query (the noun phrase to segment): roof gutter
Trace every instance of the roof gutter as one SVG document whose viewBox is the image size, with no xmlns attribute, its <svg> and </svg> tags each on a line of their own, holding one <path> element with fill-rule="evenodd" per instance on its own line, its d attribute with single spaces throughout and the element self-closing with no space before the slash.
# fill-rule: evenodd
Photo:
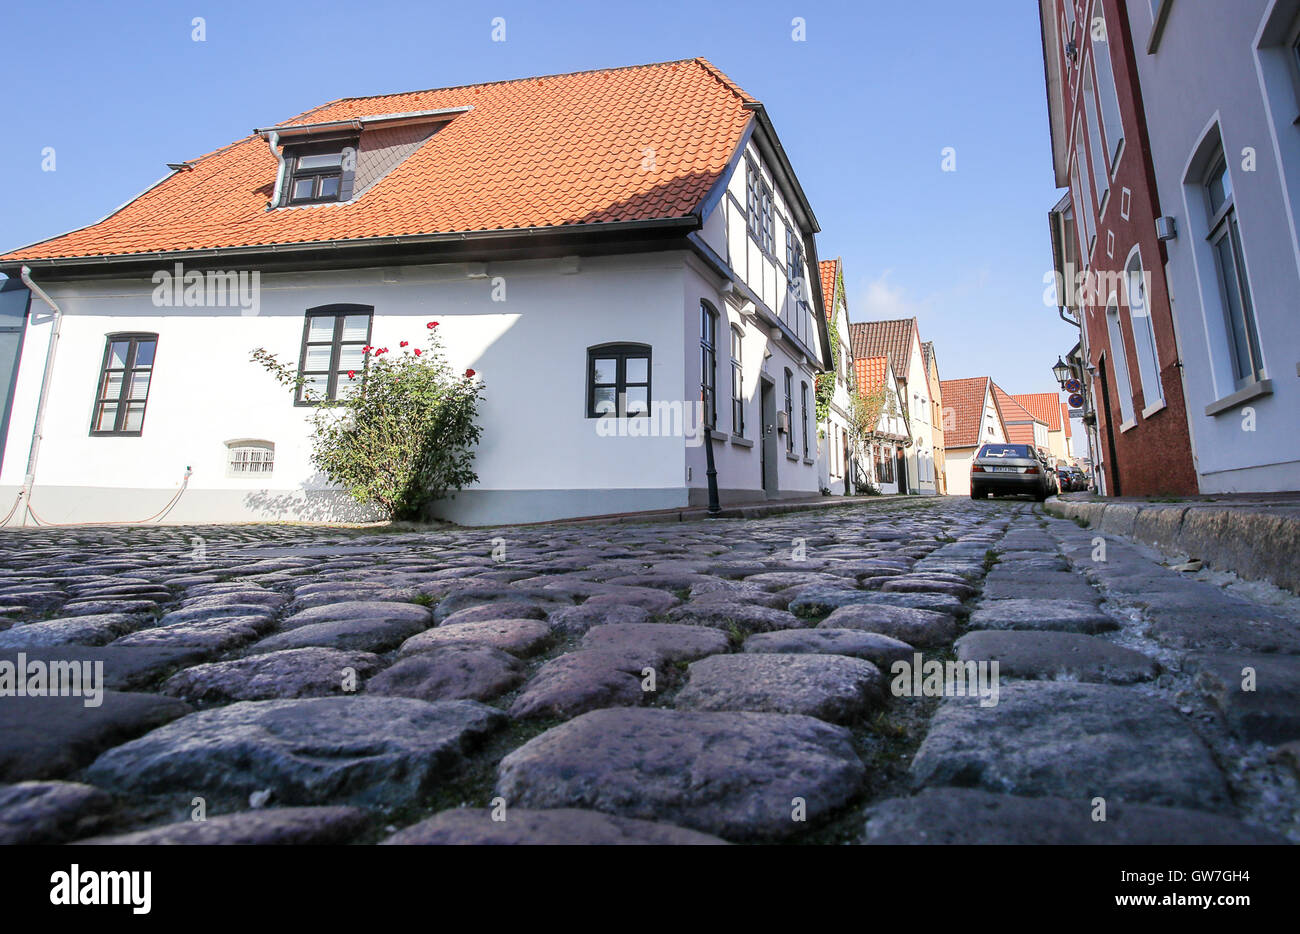
<svg viewBox="0 0 1300 934">
<path fill-rule="evenodd" d="M 107 254 L 25 260 L 47 270 L 70 267 L 118 263 L 142 263 L 183 259 L 224 258 L 375 247 L 474 242 L 523 237 L 544 239 L 567 234 L 594 232 L 635 232 L 639 230 L 670 229 L 695 230 L 701 225 L 700 218 L 693 215 L 677 217 L 615 222 L 599 222 L 528 228 L 501 228 L 472 231 L 398 235 L 366 238 L 354 238 L 170 251 L 157 251 L 123 254 Z M 0 271 L 13 268 L 24 260 L 16 259 L 6 263 L 0 262 Z"/>
<path fill-rule="evenodd" d="M 53 372 L 55 358 L 63 316 L 61 310 L 45 291 L 32 280 L 29 267 L 24 265 L 20 271 L 20 279 L 25 286 L 51 309 L 53 318 L 29 450 L 28 463 L 19 499 L 30 503 L 40 446 L 43 436 L 43 424 Z M 25 526 L 28 509 L 24 507 L 22 522 Z"/>
</svg>

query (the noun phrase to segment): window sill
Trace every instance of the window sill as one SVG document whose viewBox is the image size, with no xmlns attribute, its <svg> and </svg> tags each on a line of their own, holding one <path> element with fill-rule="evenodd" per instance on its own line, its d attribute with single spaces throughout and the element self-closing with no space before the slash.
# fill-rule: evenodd
<svg viewBox="0 0 1300 934">
<path fill-rule="evenodd" d="M 736 435 L 730 435 L 730 444 L 748 448 L 753 448 L 755 441 L 751 439 Z"/>
<path fill-rule="evenodd" d="M 710 436 L 715 443 L 720 444 L 725 444 L 728 440 L 730 436 L 724 432 L 720 432 L 715 429 L 711 429 Z"/>
<path fill-rule="evenodd" d="M 785 456 L 789 461 L 793 462 L 797 462 L 800 460 L 799 455 L 787 452 Z"/>
<path fill-rule="evenodd" d="M 804 465 L 813 465 L 816 463 L 815 460 L 807 457 L 802 458 Z"/>
<path fill-rule="evenodd" d="M 1134 418 L 1120 424 L 1120 432 L 1125 433 L 1136 427 L 1137 423 Z"/>
<path fill-rule="evenodd" d="M 1252 399 L 1273 394 L 1273 384 L 1271 379 L 1263 379 L 1218 400 L 1205 407 L 1205 416 L 1215 416 L 1235 408 Z"/>
<path fill-rule="evenodd" d="M 1160 411 L 1166 408 L 1166 401 L 1161 399 L 1142 410 L 1141 415 L 1142 419 L 1145 420 Z"/>
</svg>

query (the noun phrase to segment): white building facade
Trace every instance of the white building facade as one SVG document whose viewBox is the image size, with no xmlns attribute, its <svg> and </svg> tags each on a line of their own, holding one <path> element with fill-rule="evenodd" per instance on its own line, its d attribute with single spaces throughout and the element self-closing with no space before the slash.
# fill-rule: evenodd
<svg viewBox="0 0 1300 934">
<path fill-rule="evenodd" d="M 817 222 L 759 104 L 739 105 L 708 64 L 698 60 L 643 68 L 692 70 L 738 127 L 725 167 L 681 218 L 514 233 L 493 231 L 471 250 L 430 242 L 342 243 L 328 255 L 311 243 L 280 249 L 185 250 L 149 257 L 79 256 L 69 260 L 17 253 L 0 258 L 0 270 L 34 283 L 6 418 L 0 493 L 10 524 L 109 522 L 367 521 L 378 517 L 332 486 L 311 464 L 309 411 L 249 356 L 260 347 L 307 373 L 318 355 L 338 380 L 362 346 L 421 345 L 434 321 L 450 362 L 486 384 L 475 461 L 479 482 L 434 506 L 432 515 L 473 526 L 677 508 L 708 502 L 703 419 L 713 425 L 713 452 L 722 503 L 817 495 L 815 375 L 830 366 L 813 237 Z M 159 304 L 156 274 L 178 269 L 195 272 L 238 269 L 256 300 Z M 626 401 L 616 417 L 597 417 L 606 391 Z M 246 156 L 277 186 L 275 164 L 259 151 Z M 611 71 L 610 81 L 639 80 L 635 68 Z M 158 190 L 187 183 L 182 169 Z M 434 143 L 454 136 L 445 129 L 429 137 Z"/>
<path fill-rule="evenodd" d="M 1300 239 L 1297 214 L 1300 198 L 1300 4 L 1294 0 L 1244 0 L 1222 3 L 1128 3 L 1129 28 L 1141 51 L 1136 57 L 1150 149 L 1162 213 L 1173 222 L 1164 246 L 1198 481 L 1201 493 L 1300 490 L 1300 322 L 1296 309 L 1300 286 Z"/>
</svg>

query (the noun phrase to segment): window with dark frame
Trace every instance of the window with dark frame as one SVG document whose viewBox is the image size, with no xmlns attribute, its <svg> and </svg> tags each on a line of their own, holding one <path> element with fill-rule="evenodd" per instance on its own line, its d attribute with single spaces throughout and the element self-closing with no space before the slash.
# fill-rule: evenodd
<svg viewBox="0 0 1300 934">
<path fill-rule="evenodd" d="M 743 361 L 742 355 L 743 335 L 739 328 L 732 327 L 731 332 L 732 397 L 733 434 L 738 437 L 744 437 L 744 428 Z"/>
<path fill-rule="evenodd" d="M 701 301 L 700 309 L 701 329 L 700 345 L 701 351 L 701 401 L 704 407 L 703 415 L 705 424 L 712 429 L 717 425 L 716 393 L 717 369 L 717 339 L 718 313 L 709 303 Z"/>
<path fill-rule="evenodd" d="M 765 182 L 759 169 L 753 161 L 747 161 L 747 223 L 749 231 L 759 243 L 763 250 L 769 254 L 773 253 L 775 248 L 774 226 L 774 207 L 772 190 Z"/>
<path fill-rule="evenodd" d="M 158 337 L 157 333 L 120 333 L 108 335 L 98 383 L 91 429 L 91 435 L 116 435 L 139 436 L 142 432 Z"/>
<path fill-rule="evenodd" d="M 637 343 L 615 343 L 588 347 L 587 418 L 612 417 L 649 417 L 651 349 L 649 345 Z"/>
<path fill-rule="evenodd" d="M 787 225 L 785 232 L 786 238 L 786 252 L 787 278 L 791 291 L 795 293 L 797 299 L 802 300 L 804 280 L 803 276 L 804 260 L 803 246 L 794 228 Z"/>
<path fill-rule="evenodd" d="M 808 383 L 801 381 L 801 416 L 803 451 L 803 457 L 808 458 L 810 449 L 808 407 Z"/>
<path fill-rule="evenodd" d="M 784 369 L 785 406 L 786 422 L 787 427 L 786 436 L 786 450 L 788 454 L 794 453 L 793 421 L 793 375 L 789 369 Z"/>
<path fill-rule="evenodd" d="M 296 401 L 296 405 L 311 405 L 340 400 L 360 387 L 364 379 L 367 361 L 364 349 L 370 344 L 373 315 L 373 306 L 349 304 L 335 304 L 308 309 L 305 316 L 299 371 L 302 381 Z"/>
<path fill-rule="evenodd" d="M 1211 167 L 1204 183 L 1210 230 L 1207 238 L 1213 250 L 1218 271 L 1236 389 L 1241 389 L 1264 378 L 1264 370 L 1251 292 L 1246 272 L 1240 232 L 1235 212 L 1232 184 L 1225 157 L 1221 150 L 1209 162 Z"/>
<path fill-rule="evenodd" d="M 351 199 L 355 164 L 356 139 L 337 139 L 332 141 L 298 145 L 286 145 L 284 153 L 286 175 L 282 203 L 292 205 L 346 201 Z"/>
</svg>

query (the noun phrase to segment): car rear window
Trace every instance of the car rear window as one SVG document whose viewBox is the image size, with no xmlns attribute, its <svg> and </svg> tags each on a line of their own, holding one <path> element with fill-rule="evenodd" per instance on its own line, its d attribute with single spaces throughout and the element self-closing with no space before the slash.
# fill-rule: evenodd
<svg viewBox="0 0 1300 934">
<path fill-rule="evenodd" d="M 1032 456 L 1027 445 L 1009 444 L 987 444 L 982 447 L 977 455 L 978 458 L 1028 458 Z"/>
</svg>

